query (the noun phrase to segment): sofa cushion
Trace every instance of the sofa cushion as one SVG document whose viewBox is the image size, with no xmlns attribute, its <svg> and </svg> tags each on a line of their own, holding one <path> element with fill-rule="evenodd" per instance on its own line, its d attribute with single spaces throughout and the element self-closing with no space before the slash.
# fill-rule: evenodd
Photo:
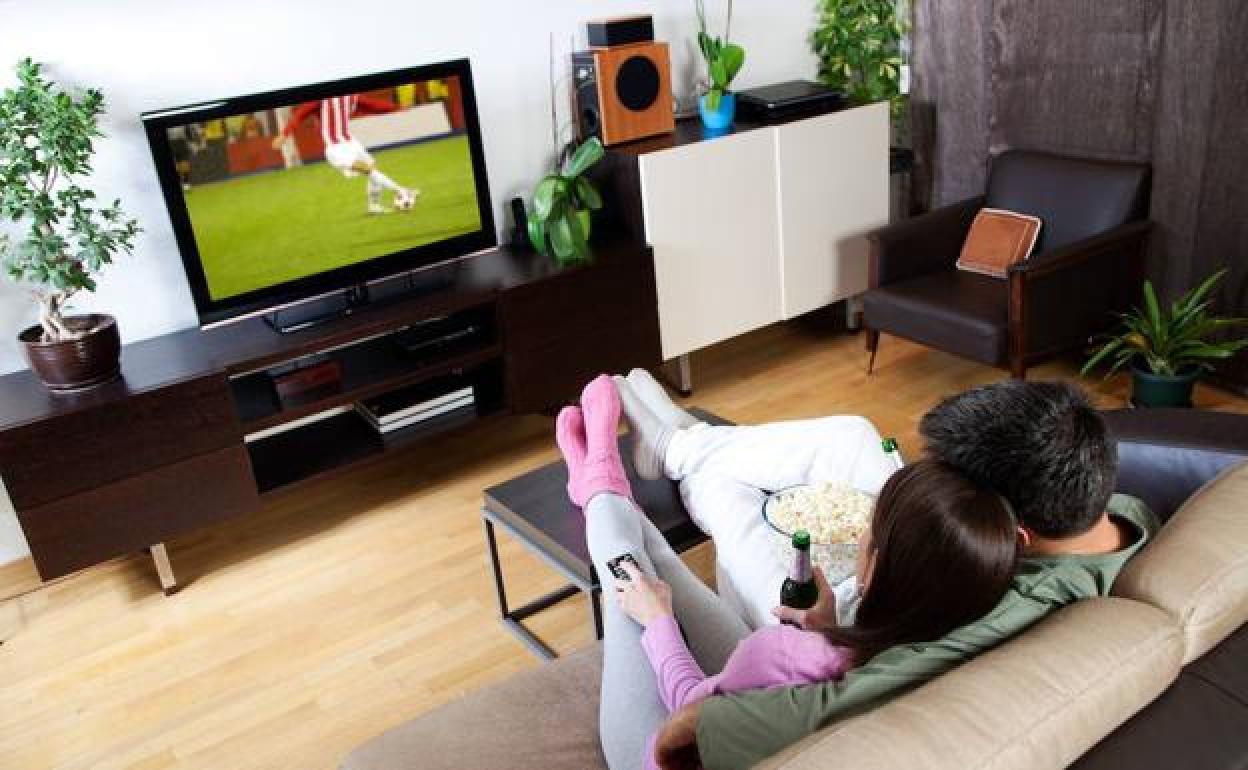
<svg viewBox="0 0 1248 770">
<path fill-rule="evenodd" d="M 836 723 L 765 762 L 759 767 L 790 770 L 842 767 L 869 770 L 914 767 L 921 756 L 924 768 L 1020 768 L 1063 768 L 1166 689 L 1178 674 L 1183 645 L 1178 630 L 1165 612 L 1141 603 L 1122 599 L 1100 598 L 1082 601 L 1063 609 L 1012 641 L 867 714 Z"/>
<path fill-rule="evenodd" d="M 1156 536 L 1123 570 L 1112 589 L 1115 595 L 1147 602 L 1170 614 L 1182 629 L 1185 641 L 1184 663 L 1200 657 L 1248 620 L 1248 515 L 1244 502 L 1248 497 L 1248 463 L 1241 463 L 1226 470 L 1195 493 L 1171 518 Z"/>
<path fill-rule="evenodd" d="M 948 270 L 880 287 L 864 294 L 864 321 L 869 328 L 882 329 L 919 343 L 958 354 L 984 363 L 995 364 L 1005 360 L 1008 347 L 1008 289 L 1001 281 L 987 276 L 958 270 Z"/>
<path fill-rule="evenodd" d="M 598 739 L 598 699 L 601 671 L 601 645 L 595 645 L 475 692 L 392 729 L 352 751 L 341 764 L 342 770 L 590 770 L 606 767 Z"/>
</svg>

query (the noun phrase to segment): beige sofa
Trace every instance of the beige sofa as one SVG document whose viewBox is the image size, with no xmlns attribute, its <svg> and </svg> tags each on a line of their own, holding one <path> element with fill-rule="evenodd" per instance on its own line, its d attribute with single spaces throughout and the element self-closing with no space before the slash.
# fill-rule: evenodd
<svg viewBox="0 0 1248 770">
<path fill-rule="evenodd" d="M 1065 768 L 1169 688 L 1186 664 L 1200 657 L 1248 621 L 1248 463 L 1231 466 L 1191 496 L 1167 523 L 1156 540 L 1132 561 L 1116 583 L 1112 597 L 1085 601 L 1061 610 L 1016 639 L 942 677 L 867 714 L 829 726 L 764 763 L 762 767 L 792 770 L 837 767 L 871 770 L 887 768 Z M 396 728 L 358 748 L 344 760 L 343 770 L 482 770 L 486 768 L 576 770 L 605 767 L 597 742 L 599 648 L 594 646 L 475 693 Z M 1137 761 L 1112 766 L 1141 767 Z"/>
</svg>

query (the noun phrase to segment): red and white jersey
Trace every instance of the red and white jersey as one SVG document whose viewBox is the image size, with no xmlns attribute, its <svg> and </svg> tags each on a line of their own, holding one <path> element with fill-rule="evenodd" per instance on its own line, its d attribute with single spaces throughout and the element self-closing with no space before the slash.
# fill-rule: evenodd
<svg viewBox="0 0 1248 770">
<path fill-rule="evenodd" d="M 349 123 L 358 103 L 358 95 L 347 95 L 325 99 L 320 102 L 320 123 L 322 138 L 326 146 L 352 141 Z"/>
</svg>

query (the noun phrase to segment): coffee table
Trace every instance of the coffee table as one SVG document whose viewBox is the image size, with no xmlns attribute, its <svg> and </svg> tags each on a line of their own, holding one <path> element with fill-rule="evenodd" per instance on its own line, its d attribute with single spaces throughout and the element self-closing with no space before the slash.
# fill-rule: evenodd
<svg viewBox="0 0 1248 770">
<path fill-rule="evenodd" d="M 600 585 L 589 555 L 585 538 L 585 522 L 581 511 L 568 500 L 566 490 L 567 477 L 565 465 L 560 460 L 484 490 L 482 517 L 491 570 L 494 578 L 501 622 L 537 656 L 546 659 L 557 657 L 552 649 L 525 625 L 524 620 L 578 593 L 585 593 L 589 598 L 595 637 L 602 638 Z M 677 484 L 668 480 L 646 481 L 639 479 L 626 461 L 634 496 L 642 509 L 678 553 L 704 541 L 706 537 L 691 520 L 681 500 Z M 513 608 L 508 596 L 497 544 L 496 527 L 504 530 L 565 578 L 569 584 Z M 713 424 L 730 424 L 725 420 L 705 411 L 693 409 L 694 415 Z M 627 458 L 631 451 L 631 437 L 621 437 L 621 454 Z"/>
</svg>

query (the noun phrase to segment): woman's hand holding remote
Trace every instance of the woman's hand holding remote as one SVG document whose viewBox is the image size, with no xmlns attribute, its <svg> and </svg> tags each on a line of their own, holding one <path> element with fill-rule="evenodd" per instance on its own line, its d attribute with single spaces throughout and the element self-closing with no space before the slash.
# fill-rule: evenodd
<svg viewBox="0 0 1248 770">
<path fill-rule="evenodd" d="M 809 631 L 820 631 L 835 627 L 837 616 L 835 595 L 822 569 L 817 566 L 812 570 L 818 589 L 818 599 L 813 606 L 805 610 L 799 610 L 784 606 L 776 606 L 771 613 L 781 621 Z"/>
<path fill-rule="evenodd" d="M 628 580 L 616 582 L 617 597 L 623 611 L 644 627 L 661 617 L 673 615 L 670 587 L 662 580 L 642 573 L 635 565 L 628 561 L 620 561 L 619 566 L 628 574 Z"/>
</svg>

